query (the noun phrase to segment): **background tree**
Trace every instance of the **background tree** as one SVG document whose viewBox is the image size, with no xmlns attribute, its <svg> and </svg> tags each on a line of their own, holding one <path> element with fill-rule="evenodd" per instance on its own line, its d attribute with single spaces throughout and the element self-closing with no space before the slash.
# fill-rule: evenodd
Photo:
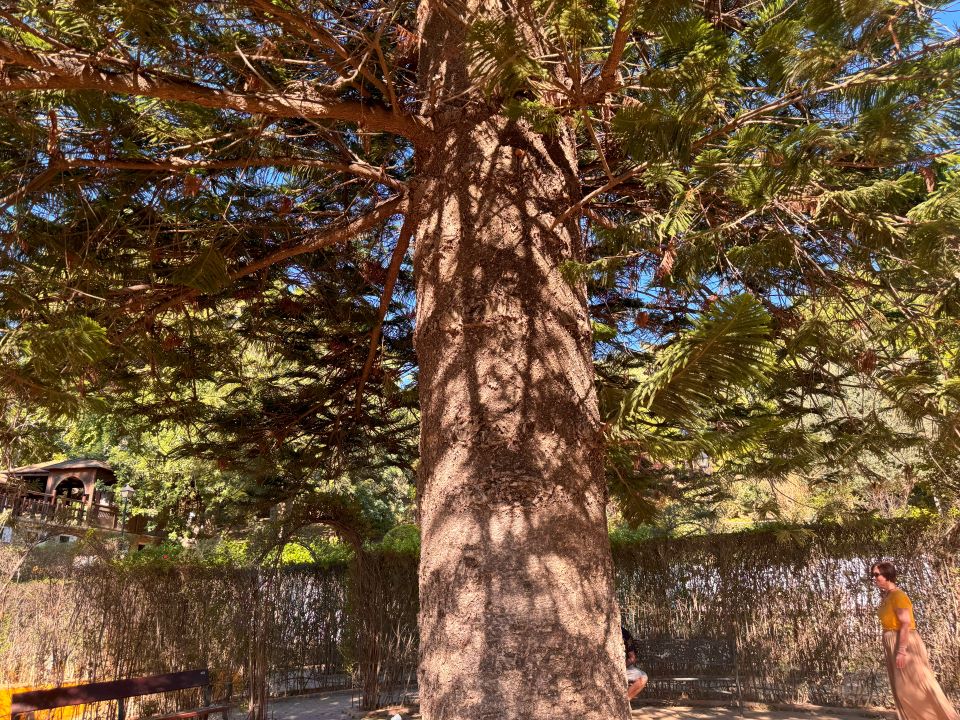
<svg viewBox="0 0 960 720">
<path fill-rule="evenodd" d="M 0 297 L 5 314 L 3 387 L 21 400 L 67 411 L 76 398 L 128 398 L 151 415 L 234 427 L 227 454 L 258 465 L 282 446 L 322 464 L 357 457 L 387 423 L 408 421 L 396 398 L 417 384 L 420 418 L 418 499 L 422 532 L 420 692 L 426 718 L 626 717 L 606 526 L 605 430 L 625 499 L 653 487 L 644 468 L 757 455 L 764 460 L 832 457 L 829 443 L 863 435 L 863 425 L 828 421 L 822 407 L 853 372 L 933 428 L 944 452 L 953 452 L 957 243 L 956 148 L 958 40 L 942 32 L 926 8 L 886 0 L 779 2 L 370 2 L 239 0 L 210 3 L 35 1 L 0 11 L 5 183 Z M 233 362 L 248 341 L 265 353 L 266 370 L 256 382 L 240 376 Z M 219 405 L 196 402 L 199 379 L 230 388 Z M 609 390 L 597 401 L 592 330 Z M 416 374 L 404 354 L 415 297 Z M 828 326 L 807 302 L 843 309 Z M 825 421 L 818 437 L 807 431 L 817 417 Z M 413 240 L 412 278 L 405 259 Z"/>
</svg>

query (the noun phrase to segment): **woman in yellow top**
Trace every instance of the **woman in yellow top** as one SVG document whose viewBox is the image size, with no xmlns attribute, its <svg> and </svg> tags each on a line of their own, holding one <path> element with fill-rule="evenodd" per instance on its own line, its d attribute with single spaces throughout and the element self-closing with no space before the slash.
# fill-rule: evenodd
<svg viewBox="0 0 960 720">
<path fill-rule="evenodd" d="M 879 562 L 870 567 L 874 586 L 881 590 L 882 600 L 877 610 L 883 633 L 883 645 L 891 687 L 899 720 L 960 720 L 960 716 L 945 696 L 930 667 L 926 648 L 917 631 L 911 601 L 904 591 L 896 585 L 897 573 L 893 563 Z"/>
</svg>

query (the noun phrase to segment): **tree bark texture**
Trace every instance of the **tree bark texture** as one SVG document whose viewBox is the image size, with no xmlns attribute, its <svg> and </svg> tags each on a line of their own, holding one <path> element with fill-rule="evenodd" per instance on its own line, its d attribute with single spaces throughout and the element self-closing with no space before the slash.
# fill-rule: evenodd
<svg viewBox="0 0 960 720">
<path fill-rule="evenodd" d="M 416 330 L 422 422 L 419 495 L 422 542 L 420 573 L 420 705 L 425 720 L 531 720 L 546 719 L 609 720 L 628 717 L 622 646 L 605 512 L 606 496 L 600 423 L 595 392 L 591 335 L 584 287 L 565 281 L 559 269 L 565 260 L 583 258 L 583 246 L 576 220 L 553 227 L 554 222 L 579 196 L 573 138 L 564 127 L 556 137 L 543 137 L 478 105 L 444 106 L 444 95 L 455 98 L 464 74 L 453 56 L 461 46 L 445 19 L 431 25 L 429 19 L 420 26 L 428 52 L 420 57 L 438 83 L 432 94 L 439 141 L 418 153 L 418 171 L 410 206 L 418 221 L 415 237 Z"/>
</svg>

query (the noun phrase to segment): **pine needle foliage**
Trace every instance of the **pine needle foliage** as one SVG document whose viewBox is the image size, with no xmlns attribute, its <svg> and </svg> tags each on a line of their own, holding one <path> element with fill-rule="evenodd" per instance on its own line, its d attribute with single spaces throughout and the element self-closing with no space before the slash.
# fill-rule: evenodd
<svg viewBox="0 0 960 720">
<path fill-rule="evenodd" d="M 743 294 L 720 301 L 701 315 L 691 319 L 691 328 L 677 337 L 663 352 L 657 354 L 652 373 L 641 381 L 623 402 L 620 412 L 625 416 L 641 409 L 663 419 L 674 421 L 697 419 L 696 408 L 723 398 L 726 392 L 753 383 L 765 383 L 770 369 L 773 348 L 770 335 L 770 317 L 751 295 Z"/>
<path fill-rule="evenodd" d="M 587 282 L 594 324 L 598 381 L 609 426 L 610 486 L 636 519 L 655 513 L 670 496 L 705 502 L 734 477 L 779 478 L 795 471 L 816 479 L 910 447 L 923 449 L 915 471 L 937 485 L 960 456 L 957 375 L 960 297 L 960 41 L 937 21 L 941 3 L 917 7 L 893 0 L 563 1 L 483 4 L 471 15 L 448 9 L 451 24 L 462 23 L 472 74 L 471 90 L 456 101 L 465 117 L 500 116 L 550 138 L 569 127 L 578 142 L 569 207 L 556 210 L 585 233 L 589 256 L 563 268 L 570 282 Z M 419 3 L 258 0 L 205 3 L 24 1 L 0 14 L 0 249 L 0 387 L 8 402 L 67 414 L 89 401 L 143 422 L 181 421 L 196 439 L 183 448 L 249 471 L 251 487 L 274 499 L 297 494 L 311 474 L 327 477 L 414 466 L 416 363 L 411 344 L 413 283 L 409 261 L 401 261 L 395 288 L 386 280 L 422 149 L 429 147 L 432 99 L 440 91 L 420 66 Z M 384 292 L 386 312 L 379 341 L 370 343 Z"/>
</svg>

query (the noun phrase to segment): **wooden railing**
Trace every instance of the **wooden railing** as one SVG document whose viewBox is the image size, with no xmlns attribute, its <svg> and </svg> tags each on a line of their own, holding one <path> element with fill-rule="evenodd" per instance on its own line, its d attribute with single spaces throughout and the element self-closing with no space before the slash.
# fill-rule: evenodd
<svg viewBox="0 0 960 720">
<path fill-rule="evenodd" d="M 83 501 L 66 497 L 25 490 L 14 486 L 0 484 L 0 512 L 10 510 L 13 517 L 24 518 L 47 524 L 69 527 L 87 527 L 139 534 L 145 534 L 146 530 L 145 518 L 137 516 L 126 517 L 125 528 L 121 528 L 122 519 L 120 511 L 116 506 L 95 503 L 89 505 Z"/>
</svg>

